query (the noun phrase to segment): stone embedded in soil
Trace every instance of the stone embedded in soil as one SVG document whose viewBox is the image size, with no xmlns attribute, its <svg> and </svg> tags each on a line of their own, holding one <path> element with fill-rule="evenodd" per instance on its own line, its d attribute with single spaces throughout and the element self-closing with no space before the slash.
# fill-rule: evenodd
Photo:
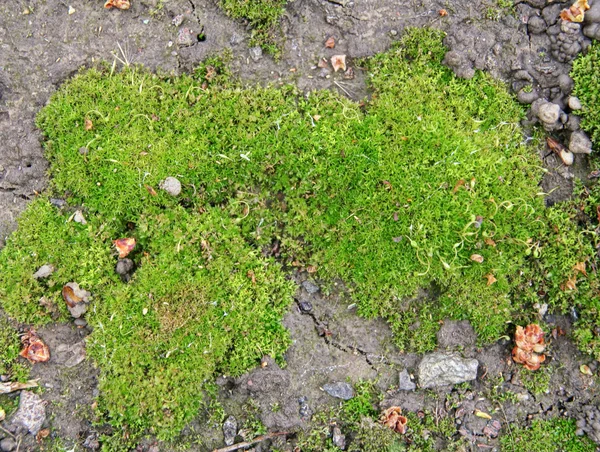
<svg viewBox="0 0 600 452">
<path fill-rule="evenodd" d="M 579 154 L 590 154 L 592 151 L 592 142 L 583 131 L 572 132 L 569 143 L 569 150 L 574 153 Z"/>
<path fill-rule="evenodd" d="M 349 400 L 354 397 L 354 392 L 352 387 L 349 383 L 343 382 L 338 382 L 334 383 L 328 383 L 323 386 L 324 391 L 328 393 L 330 396 L 338 398 L 344 400 Z"/>
<path fill-rule="evenodd" d="M 582 105 L 579 99 L 580 98 L 578 98 L 574 96 L 570 96 L 568 99 L 568 105 L 571 110 L 580 110 L 582 107 Z"/>
<path fill-rule="evenodd" d="M 67 306 L 68 309 L 72 317 L 76 319 L 80 318 L 80 317 L 86 313 L 87 309 L 87 304 L 83 302 L 81 302 L 76 304 L 72 307 L 68 305 Z"/>
<path fill-rule="evenodd" d="M 223 425 L 223 430 L 225 445 L 229 446 L 233 445 L 235 441 L 235 437 L 237 436 L 237 421 L 234 416 L 229 416 L 226 420 Z"/>
<path fill-rule="evenodd" d="M 339 427 L 335 426 L 333 429 L 332 434 L 332 441 L 334 445 L 340 449 L 344 450 L 346 446 L 346 439 L 344 435 L 342 433 Z"/>
<path fill-rule="evenodd" d="M 17 443 L 16 442 L 13 438 L 7 437 L 0 441 L 0 451 L 5 452 L 10 452 L 14 451 L 17 447 Z"/>
<path fill-rule="evenodd" d="M 407 370 L 406 369 L 399 373 L 399 383 L 398 388 L 399 390 L 408 391 L 412 391 L 416 389 L 416 385 L 412 380 Z"/>
<path fill-rule="evenodd" d="M 465 359 L 456 355 L 441 353 L 432 353 L 424 356 L 419 365 L 419 386 L 423 388 L 428 388 L 440 386 L 452 385 L 476 379 L 477 375 L 477 371 L 479 363 L 476 359 Z"/>
<path fill-rule="evenodd" d="M 300 311 L 304 313 L 306 313 L 311 312 L 313 307 L 311 303 L 307 301 L 301 301 L 299 304 Z"/>
<path fill-rule="evenodd" d="M 81 318 L 76 318 L 74 322 L 75 326 L 82 328 L 86 326 L 87 325 L 87 321 L 86 320 Z"/>
<path fill-rule="evenodd" d="M 468 321 L 459 321 L 445 320 L 437 334 L 438 345 L 441 349 L 469 346 L 475 344 L 477 337 L 471 325 Z"/>
<path fill-rule="evenodd" d="M 83 444 L 83 447 L 88 448 L 86 449 L 96 450 L 100 448 L 100 446 L 99 442 L 95 433 L 91 433 L 93 434 L 88 435 L 85 440 Z"/>
<path fill-rule="evenodd" d="M 184 28 L 180 29 L 177 37 L 176 42 L 179 47 L 189 47 L 193 45 L 195 41 L 192 30 L 186 27 L 182 27 Z"/>
<path fill-rule="evenodd" d="M 43 279 L 48 277 L 55 271 L 55 267 L 51 264 L 47 264 L 42 266 L 33 274 L 33 279 Z"/>
<path fill-rule="evenodd" d="M 254 62 L 258 62 L 262 57 L 262 48 L 258 46 L 256 46 L 249 49 L 249 53 L 251 58 Z"/>
<path fill-rule="evenodd" d="M 11 422 L 14 425 L 19 425 L 25 427 L 32 435 L 37 435 L 43 424 L 46 418 L 45 409 L 45 405 L 40 396 L 32 392 L 23 390 L 25 391 L 21 391 L 20 397 L 19 406 Z"/>
<path fill-rule="evenodd" d="M 308 404 L 308 398 L 305 396 L 303 396 L 298 399 L 299 407 L 299 415 L 303 421 L 305 421 L 309 420 L 312 415 L 312 410 Z"/>
<path fill-rule="evenodd" d="M 303 282 L 302 281 L 302 286 L 309 294 L 313 294 L 318 292 L 320 290 L 318 286 L 314 283 L 311 281 L 307 280 Z"/>
<path fill-rule="evenodd" d="M 160 182 L 159 187 L 170 195 L 175 197 L 180 194 L 182 189 L 180 181 L 174 177 L 167 177 L 164 181 Z"/>
</svg>

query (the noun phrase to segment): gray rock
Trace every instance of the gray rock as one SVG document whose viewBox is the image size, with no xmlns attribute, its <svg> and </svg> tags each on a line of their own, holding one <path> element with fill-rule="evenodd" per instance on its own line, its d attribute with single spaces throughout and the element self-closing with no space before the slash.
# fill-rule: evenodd
<svg viewBox="0 0 600 452">
<path fill-rule="evenodd" d="M 546 21 L 540 16 L 536 15 L 529 17 L 527 26 L 530 33 L 535 34 L 540 34 L 546 32 L 547 26 Z"/>
<path fill-rule="evenodd" d="M 37 435 L 43 424 L 46 418 L 45 409 L 45 405 L 40 396 L 32 392 L 23 390 L 25 391 L 21 391 L 20 397 L 19 406 L 11 422 L 14 425 L 25 427 L 32 435 Z"/>
<path fill-rule="evenodd" d="M 299 305 L 301 312 L 306 313 L 311 312 L 313 308 L 312 304 L 310 302 L 306 301 L 303 301 L 299 302 Z"/>
<path fill-rule="evenodd" d="M 419 385 L 423 388 L 429 388 L 439 386 L 452 385 L 476 379 L 477 375 L 478 363 L 477 359 L 465 359 L 456 355 L 441 353 L 434 353 L 424 356 L 419 365 Z"/>
<path fill-rule="evenodd" d="M 42 279 L 46 278 L 52 274 L 55 270 L 54 266 L 50 264 L 46 264 L 42 266 L 33 274 L 33 279 Z"/>
<path fill-rule="evenodd" d="M 550 124 L 554 124 L 559 119 L 560 113 L 560 106 L 556 104 L 549 102 L 544 102 L 539 105 L 537 112 L 537 117 L 544 123 Z"/>
<path fill-rule="evenodd" d="M 576 154 L 590 154 L 592 151 L 592 142 L 583 131 L 572 132 L 568 146 L 570 151 Z"/>
<path fill-rule="evenodd" d="M 597 0 L 595 0 L 590 6 L 589 10 L 585 12 L 584 18 L 584 22 L 587 23 L 600 23 L 600 2 Z"/>
<path fill-rule="evenodd" d="M 303 282 L 302 281 L 302 285 L 305 290 L 310 294 L 312 294 L 316 293 L 320 290 L 319 286 L 318 286 L 314 283 L 311 281 L 307 280 Z"/>
<path fill-rule="evenodd" d="M 176 41 L 178 47 L 189 47 L 193 45 L 196 41 L 192 30 L 186 27 L 184 27 L 179 30 L 178 35 Z"/>
<path fill-rule="evenodd" d="M 176 15 L 172 20 L 172 24 L 176 27 L 180 27 L 183 23 L 185 19 L 185 16 L 182 14 L 178 14 L 180 15 Z"/>
<path fill-rule="evenodd" d="M 233 445 L 235 441 L 235 437 L 237 436 L 237 421 L 234 416 L 229 416 L 226 420 L 223 425 L 223 430 L 225 445 L 229 446 Z"/>
<path fill-rule="evenodd" d="M 406 369 L 399 373 L 399 384 L 398 388 L 399 390 L 408 391 L 412 391 L 416 389 L 416 384 L 412 381 L 410 376 L 407 370 Z"/>
<path fill-rule="evenodd" d="M 600 40 L 600 23 L 594 23 L 584 27 L 583 32 L 584 35 L 589 38 L 592 39 Z"/>
<path fill-rule="evenodd" d="M 134 267 L 134 263 L 131 259 L 127 258 L 123 258 L 125 259 L 119 259 L 116 265 L 115 270 L 117 274 L 121 275 L 125 275 L 129 273 Z"/>
<path fill-rule="evenodd" d="M 0 441 L 0 450 L 4 452 L 10 452 L 14 451 L 17 447 L 17 443 L 14 439 L 10 437 L 7 437 Z"/>
<path fill-rule="evenodd" d="M 574 82 L 572 78 L 567 74 L 561 74 L 558 79 L 559 86 L 561 91 L 566 94 L 569 95 L 572 91 L 574 86 Z"/>
<path fill-rule="evenodd" d="M 72 307 L 68 305 L 67 306 L 68 309 L 72 317 L 76 319 L 80 318 L 80 317 L 86 313 L 87 309 L 87 304 L 83 302 L 81 302 L 76 304 Z"/>
<path fill-rule="evenodd" d="M 332 434 L 332 441 L 334 445 L 335 446 L 342 450 L 346 449 L 346 439 L 344 435 L 342 433 L 339 427 L 335 426 L 333 429 Z"/>
<path fill-rule="evenodd" d="M 98 440 L 97 436 L 95 433 L 91 433 L 91 434 L 87 436 L 83 444 L 83 447 L 88 448 L 86 449 L 96 450 L 100 448 L 100 444 Z"/>
<path fill-rule="evenodd" d="M 84 225 L 88 223 L 87 222 L 81 210 L 77 210 L 74 214 L 73 217 L 73 221 Z"/>
<path fill-rule="evenodd" d="M 331 396 L 344 400 L 349 400 L 354 397 L 354 392 L 352 387 L 349 383 L 343 382 L 337 382 L 333 383 L 329 383 L 323 386 L 323 390 Z"/>
<path fill-rule="evenodd" d="M 167 177 L 165 180 L 160 182 L 159 187 L 170 195 L 175 197 L 180 194 L 182 189 L 180 181 L 174 177 Z"/>
<path fill-rule="evenodd" d="M 573 114 L 570 114 L 566 124 L 565 125 L 568 130 L 572 131 L 576 131 L 580 129 L 581 117 Z"/>
<path fill-rule="evenodd" d="M 87 321 L 85 319 L 81 318 L 77 318 L 74 320 L 74 324 L 78 327 L 82 328 L 86 326 L 87 325 Z"/>
<path fill-rule="evenodd" d="M 571 110 L 580 110 L 582 107 L 582 105 L 580 101 L 577 97 L 573 96 L 570 96 L 568 99 L 568 105 Z"/>
<path fill-rule="evenodd" d="M 230 39 L 230 43 L 231 45 L 235 45 L 239 44 L 243 42 L 244 38 L 243 36 L 235 32 L 234 31 Z"/>
<path fill-rule="evenodd" d="M 258 62 L 262 57 L 262 48 L 258 46 L 256 46 L 249 49 L 249 53 L 251 58 L 254 62 Z"/>
</svg>

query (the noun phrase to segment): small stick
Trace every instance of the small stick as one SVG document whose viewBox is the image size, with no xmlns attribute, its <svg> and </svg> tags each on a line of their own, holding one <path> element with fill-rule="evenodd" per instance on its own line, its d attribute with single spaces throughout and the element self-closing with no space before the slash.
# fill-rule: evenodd
<svg viewBox="0 0 600 452">
<path fill-rule="evenodd" d="M 239 443 L 233 445 L 218 449 L 214 449 L 213 452 L 231 452 L 236 451 L 243 448 L 251 446 L 255 444 L 275 437 L 288 435 L 290 432 L 274 432 L 263 435 L 259 436 L 250 441 L 243 442 Z"/>
<path fill-rule="evenodd" d="M 10 432 L 1 426 L 0 425 L 0 430 L 1 430 L 5 433 L 12 437 L 13 438 L 15 438 L 15 436 Z"/>
</svg>

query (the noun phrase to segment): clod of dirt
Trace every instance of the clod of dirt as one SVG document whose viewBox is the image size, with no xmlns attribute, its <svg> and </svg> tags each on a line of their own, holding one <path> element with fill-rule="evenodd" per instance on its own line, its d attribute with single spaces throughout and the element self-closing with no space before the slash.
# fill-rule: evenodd
<svg viewBox="0 0 600 452">
<path fill-rule="evenodd" d="M 263 56 L 262 49 L 261 47 L 257 46 L 256 46 L 249 49 L 249 54 L 251 58 L 254 62 L 258 62 L 262 57 Z"/>
<path fill-rule="evenodd" d="M 180 15 L 176 15 L 172 20 L 172 24 L 176 27 L 178 27 L 182 25 L 185 19 L 185 16 L 182 14 L 178 14 Z"/>
<path fill-rule="evenodd" d="M 412 380 L 410 376 L 410 375 L 406 369 L 403 370 L 403 371 L 399 373 L 399 380 L 398 389 L 404 391 L 413 391 L 416 389 L 416 385 Z"/>
<path fill-rule="evenodd" d="M 441 349 L 450 349 L 462 347 L 467 347 L 475 344 L 477 337 L 469 321 L 464 320 L 462 321 L 445 320 L 437 334 L 438 347 Z"/>
<path fill-rule="evenodd" d="M 592 150 L 592 143 L 586 134 L 582 131 L 577 131 L 572 133 L 570 139 L 568 148 L 572 153 L 579 154 L 591 154 Z"/>
<path fill-rule="evenodd" d="M 76 366 L 85 360 L 86 354 L 84 341 L 81 341 L 72 345 L 61 344 L 54 349 L 54 356 L 53 361 L 60 365 L 70 368 Z"/>
<path fill-rule="evenodd" d="M 89 435 L 88 435 L 85 440 L 83 444 L 84 447 L 88 449 L 95 450 L 99 449 L 100 448 L 100 444 L 98 440 L 97 434 L 93 433 Z"/>
<path fill-rule="evenodd" d="M 174 177 L 167 177 L 164 181 L 160 182 L 159 187 L 170 195 L 175 197 L 179 195 L 182 189 L 180 181 Z"/>
<path fill-rule="evenodd" d="M 346 71 L 346 55 L 335 55 L 331 57 L 331 63 L 334 70 L 335 73 L 339 70 Z"/>
<path fill-rule="evenodd" d="M 559 121 L 562 111 L 559 105 L 549 102 L 544 99 L 538 99 L 532 103 L 531 108 L 532 113 L 537 117 L 546 131 L 553 131 L 562 128 L 562 125 Z"/>
<path fill-rule="evenodd" d="M 444 58 L 443 63 L 444 64 L 454 71 L 455 75 L 460 78 L 467 79 L 471 79 L 475 75 L 475 71 L 471 62 L 460 52 L 451 50 L 447 52 Z"/>
<path fill-rule="evenodd" d="M 600 445 L 600 408 L 591 405 L 583 407 L 582 412 L 578 417 L 576 424 L 577 428 L 576 435 L 581 436 L 587 433 L 590 439 Z"/>
<path fill-rule="evenodd" d="M 54 266 L 50 264 L 46 264 L 41 267 L 33 274 L 33 278 L 38 280 L 46 278 L 52 274 L 55 270 Z"/>
<path fill-rule="evenodd" d="M 123 259 L 119 259 L 116 265 L 115 270 L 116 273 L 122 276 L 128 275 L 133 269 L 134 267 L 134 263 L 131 259 L 127 258 Z"/>
<path fill-rule="evenodd" d="M 545 32 L 547 28 L 547 25 L 543 17 L 537 15 L 533 15 L 535 16 L 529 17 L 527 25 L 529 33 L 534 34 L 540 34 Z"/>
<path fill-rule="evenodd" d="M 237 421 L 234 416 L 229 416 L 226 420 L 223 425 L 223 432 L 225 444 L 229 446 L 233 445 L 235 441 L 235 437 L 237 436 Z"/>
<path fill-rule="evenodd" d="M 75 221 L 77 223 L 83 224 L 83 225 L 87 224 L 87 222 L 81 210 L 77 210 L 74 214 L 73 217 L 73 221 Z"/>
<path fill-rule="evenodd" d="M 342 433 L 340 428 L 336 426 L 332 428 L 332 441 L 334 445 L 335 446 L 342 450 L 346 449 L 346 439 L 344 435 Z"/>
<path fill-rule="evenodd" d="M 13 451 L 17 448 L 17 444 L 15 440 L 13 438 L 7 437 L 0 441 L 0 450 L 4 452 L 9 452 Z"/>
<path fill-rule="evenodd" d="M 19 425 L 24 427 L 33 435 L 37 435 L 43 424 L 46 418 L 45 409 L 45 404 L 39 395 L 29 391 L 22 391 L 20 397 L 19 406 L 11 421 L 11 425 Z"/>
<path fill-rule="evenodd" d="M 328 383 L 323 386 L 323 390 L 331 396 L 344 400 L 349 400 L 354 397 L 354 391 L 352 387 L 349 383 L 343 382 L 337 382 L 333 383 Z"/>
<path fill-rule="evenodd" d="M 452 385 L 476 379 L 477 375 L 477 371 L 479 363 L 476 359 L 465 359 L 455 355 L 442 353 L 432 353 L 424 356 L 419 365 L 419 386 L 423 388 L 428 388 L 440 386 Z"/>
</svg>

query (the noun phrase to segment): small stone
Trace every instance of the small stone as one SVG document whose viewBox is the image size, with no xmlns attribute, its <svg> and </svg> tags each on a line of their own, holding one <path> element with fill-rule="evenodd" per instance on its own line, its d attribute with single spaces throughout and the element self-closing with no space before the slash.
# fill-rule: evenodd
<svg viewBox="0 0 600 452">
<path fill-rule="evenodd" d="M 68 15 L 71 15 L 75 13 L 76 11 L 74 7 L 70 6 L 68 8 Z"/>
<path fill-rule="evenodd" d="M 172 20 L 172 24 L 176 27 L 180 27 L 183 24 L 185 17 L 183 14 L 178 14 L 180 15 L 176 15 Z"/>
<path fill-rule="evenodd" d="M 175 197 L 180 194 L 182 189 L 180 181 L 174 177 L 167 177 L 164 181 L 160 182 L 159 187 L 170 195 Z"/>
<path fill-rule="evenodd" d="M 332 441 L 334 445 L 335 446 L 342 450 L 344 450 L 346 446 L 346 439 L 344 435 L 342 433 L 339 427 L 335 426 L 333 429 L 332 434 Z"/>
<path fill-rule="evenodd" d="M 223 425 L 223 430 L 225 445 L 229 446 L 233 445 L 235 441 L 235 437 L 237 436 L 237 419 L 233 416 L 229 416 L 226 420 Z"/>
<path fill-rule="evenodd" d="M 58 208 L 62 208 L 63 207 L 67 204 L 65 200 L 57 198 L 50 198 L 50 203 L 54 206 Z"/>
<path fill-rule="evenodd" d="M 196 41 L 194 38 L 192 30 L 186 27 L 182 27 L 179 31 L 176 42 L 179 47 L 189 47 L 193 45 Z"/>
<path fill-rule="evenodd" d="M 100 448 L 100 446 L 99 442 L 95 433 L 91 433 L 93 434 L 88 435 L 85 440 L 83 444 L 83 447 L 88 448 L 86 449 L 96 450 Z"/>
<path fill-rule="evenodd" d="M 554 124 L 559 119 L 560 113 L 560 106 L 556 104 L 549 102 L 544 102 L 539 106 L 537 114 L 538 118 L 544 123 L 550 124 Z"/>
<path fill-rule="evenodd" d="M 390 31 L 390 35 L 395 36 L 399 35 L 398 34 L 398 31 L 394 29 L 391 29 Z"/>
<path fill-rule="evenodd" d="M 344 72 L 343 77 L 344 79 L 349 80 L 354 79 L 355 75 L 354 70 L 352 67 L 348 67 L 348 69 Z"/>
<path fill-rule="evenodd" d="M 587 38 L 599 40 L 600 38 L 600 23 L 594 23 L 584 27 L 583 32 L 583 33 Z"/>
<path fill-rule="evenodd" d="M 583 131 L 572 132 L 569 143 L 569 150 L 574 153 L 579 154 L 590 154 L 592 151 L 592 142 Z"/>
<path fill-rule="evenodd" d="M 399 390 L 408 391 L 412 391 L 416 389 L 416 385 L 412 380 L 407 370 L 406 369 L 399 373 L 399 383 L 398 388 Z"/>
<path fill-rule="evenodd" d="M 74 320 L 74 323 L 77 327 L 82 328 L 86 326 L 87 325 L 87 321 L 85 319 L 81 318 L 78 318 Z"/>
<path fill-rule="evenodd" d="M 329 383 L 323 386 L 323 390 L 329 394 L 330 396 L 338 398 L 344 400 L 349 400 L 354 397 L 354 392 L 352 387 L 349 383 L 343 382 L 338 382 L 334 383 Z"/>
<path fill-rule="evenodd" d="M 571 110 L 580 110 L 582 107 L 582 105 L 580 101 L 577 97 L 573 96 L 570 96 L 568 99 L 568 105 Z"/>
<path fill-rule="evenodd" d="M 540 34 L 545 32 L 547 28 L 547 25 L 544 19 L 540 16 L 534 15 L 528 19 L 527 27 L 529 32 L 533 34 Z"/>
<path fill-rule="evenodd" d="M 301 301 L 299 304 L 300 311 L 304 313 L 307 313 L 313 310 L 311 309 L 313 308 L 311 303 L 307 301 Z"/>
<path fill-rule="evenodd" d="M 134 266 L 134 262 L 130 259 L 129 258 L 125 258 L 123 259 L 119 259 L 117 263 L 115 268 L 115 272 L 120 275 L 125 275 L 129 273 L 133 270 Z"/>
<path fill-rule="evenodd" d="M 25 391 L 21 391 L 20 397 L 19 406 L 12 420 L 12 424 L 24 427 L 33 435 L 37 435 L 43 424 L 46 418 L 44 403 L 40 396 L 32 392 L 24 390 Z"/>
<path fill-rule="evenodd" d="M 74 214 L 73 219 L 73 221 L 84 225 L 88 223 L 87 222 L 81 210 L 77 210 Z"/>
<path fill-rule="evenodd" d="M 67 306 L 68 309 L 70 313 L 73 318 L 79 318 L 86 313 L 87 309 L 87 304 L 83 302 L 81 302 L 76 304 L 72 307 L 68 305 Z"/>
<path fill-rule="evenodd" d="M 302 282 L 302 287 L 311 295 L 316 293 L 321 289 L 316 284 L 309 280 L 307 280 Z"/>
<path fill-rule="evenodd" d="M 439 386 L 452 385 L 476 379 L 477 375 L 478 363 L 477 359 L 465 359 L 453 354 L 437 353 L 432 353 L 424 356 L 419 365 L 419 385 L 423 388 L 429 388 Z"/>
<path fill-rule="evenodd" d="M 55 270 L 54 266 L 50 264 L 46 264 L 41 267 L 33 274 L 33 278 L 37 280 L 46 278 L 50 276 Z"/>
<path fill-rule="evenodd" d="M 87 155 L 89 153 L 89 149 L 86 147 L 80 147 L 78 151 L 79 151 L 79 154 L 83 155 Z"/>
<path fill-rule="evenodd" d="M 256 46 L 249 49 L 249 53 L 251 58 L 254 62 L 257 62 L 262 58 L 263 54 L 262 49 L 260 46 Z"/>
<path fill-rule="evenodd" d="M 574 82 L 572 78 L 567 74 L 561 74 L 558 79 L 559 86 L 561 91 L 566 94 L 569 95 L 572 91 L 574 86 Z"/>
<path fill-rule="evenodd" d="M 17 446 L 17 445 L 16 441 L 12 438 L 11 437 L 7 437 L 0 441 L 0 450 L 4 452 L 10 452 L 15 450 Z"/>
<path fill-rule="evenodd" d="M 243 43 L 244 38 L 243 36 L 235 32 L 234 31 L 230 39 L 230 44 L 232 45 L 236 45 L 241 43 L 242 41 Z"/>
</svg>

